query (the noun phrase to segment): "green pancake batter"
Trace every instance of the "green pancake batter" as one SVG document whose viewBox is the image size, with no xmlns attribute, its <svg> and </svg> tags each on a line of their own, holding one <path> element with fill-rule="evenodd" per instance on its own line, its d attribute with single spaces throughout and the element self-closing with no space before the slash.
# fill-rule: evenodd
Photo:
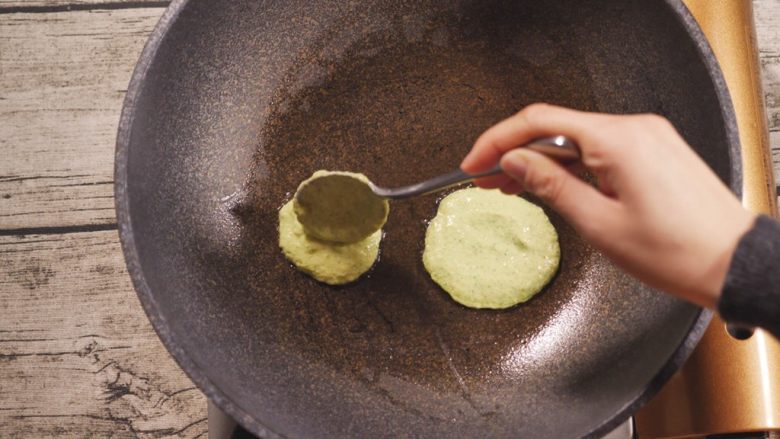
<svg viewBox="0 0 780 439">
<path fill-rule="evenodd" d="M 289 201 L 279 212 L 279 243 L 286 257 L 302 271 L 322 282 L 333 285 L 344 284 L 355 280 L 372 266 L 378 255 L 382 232 L 378 229 L 368 237 L 356 242 L 347 244 L 322 241 L 309 236 L 305 233 L 293 209 L 293 202 Z"/>
<path fill-rule="evenodd" d="M 370 236 L 382 227 L 387 219 L 389 208 L 388 201 L 372 193 L 367 176 L 358 173 L 325 171 L 320 170 L 314 173 L 311 177 L 300 184 L 294 198 L 294 209 L 299 221 L 308 235 L 322 240 L 341 243 L 357 242 Z"/>
<path fill-rule="evenodd" d="M 477 188 L 467 188 L 452 193 L 441 201 L 436 217 L 431 221 L 426 233 L 423 257 L 424 266 L 434 280 L 458 302 L 471 308 L 507 308 L 528 300 L 540 291 L 553 277 L 559 266 L 560 250 L 556 231 L 541 208 L 517 196 L 506 195 L 497 190 L 488 190 Z"/>
</svg>

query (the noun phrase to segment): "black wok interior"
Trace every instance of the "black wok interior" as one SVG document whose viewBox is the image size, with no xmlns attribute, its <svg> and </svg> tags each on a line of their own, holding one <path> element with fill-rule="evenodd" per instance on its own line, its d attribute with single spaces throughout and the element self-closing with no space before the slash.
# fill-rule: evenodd
<svg viewBox="0 0 780 439">
<path fill-rule="evenodd" d="M 482 130 L 532 102 L 541 101 L 606 112 L 654 112 L 667 116 L 724 181 L 736 186 L 729 117 L 700 51 L 680 17 L 679 2 L 550 0 L 544 1 L 257 2 L 248 0 L 178 1 L 156 51 L 147 51 L 148 71 L 136 73 L 135 98 L 126 108 L 126 139 L 120 133 L 117 179 L 118 213 L 126 255 L 140 298 L 167 347 L 201 388 L 224 409 L 255 433 L 288 437 L 579 437 L 614 426 L 666 379 L 690 347 L 690 330 L 704 319 L 698 309 L 650 290 L 623 274 L 579 238 L 563 220 L 551 212 L 562 246 L 562 269 L 546 290 L 528 303 L 505 311 L 476 311 L 457 305 L 430 280 L 420 261 L 426 222 L 436 213 L 436 196 L 392 203 L 380 260 L 366 278 L 338 289 L 320 284 L 291 267 L 277 247 L 277 211 L 300 182 L 317 169 L 359 170 L 384 186 L 407 184 L 454 168 Z"/>
</svg>

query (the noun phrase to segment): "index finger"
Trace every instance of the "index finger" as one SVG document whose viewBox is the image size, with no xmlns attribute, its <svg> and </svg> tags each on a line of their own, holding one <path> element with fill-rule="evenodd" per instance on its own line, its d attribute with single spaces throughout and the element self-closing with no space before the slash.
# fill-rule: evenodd
<svg viewBox="0 0 780 439">
<path fill-rule="evenodd" d="M 533 104 L 490 128 L 479 137 L 470 151 L 461 163 L 461 169 L 469 173 L 476 173 L 486 171 L 498 163 L 502 155 L 508 151 L 531 141 L 537 138 L 555 135 L 564 135 L 579 143 L 596 120 L 603 115 L 575 110 L 547 104 Z"/>
</svg>

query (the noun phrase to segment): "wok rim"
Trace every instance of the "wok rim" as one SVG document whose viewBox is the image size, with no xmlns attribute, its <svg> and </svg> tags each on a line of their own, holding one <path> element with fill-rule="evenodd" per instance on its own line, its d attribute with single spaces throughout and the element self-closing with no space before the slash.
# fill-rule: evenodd
<svg viewBox="0 0 780 439">
<path fill-rule="evenodd" d="M 140 302 L 157 335 L 179 366 L 211 402 L 253 434 L 262 438 L 284 438 L 285 436 L 267 427 L 237 404 L 224 392 L 214 384 L 177 341 L 160 310 L 143 272 L 133 233 L 127 188 L 128 155 L 137 101 L 142 92 L 147 74 L 160 46 L 170 29 L 189 0 L 172 0 L 152 32 L 141 54 L 132 75 L 124 101 L 119 123 L 115 153 L 114 184 L 115 205 L 119 236 L 128 272 Z M 735 113 L 725 79 L 713 52 L 703 32 L 682 0 L 664 0 L 691 38 L 715 88 L 729 146 L 731 189 L 741 199 L 742 179 L 741 152 Z M 646 385 L 642 392 L 581 438 L 600 438 L 620 425 L 655 395 L 688 358 L 707 329 L 713 313 L 705 308 L 699 310 L 684 339 L 661 368 Z"/>
</svg>

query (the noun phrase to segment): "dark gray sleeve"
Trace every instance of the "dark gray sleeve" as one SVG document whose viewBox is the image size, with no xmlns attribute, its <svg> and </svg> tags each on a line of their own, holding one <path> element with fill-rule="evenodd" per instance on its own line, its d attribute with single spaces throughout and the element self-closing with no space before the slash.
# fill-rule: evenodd
<svg viewBox="0 0 780 439">
<path fill-rule="evenodd" d="M 780 338 L 780 222 L 765 216 L 760 216 L 754 225 L 740 240 L 733 256 L 718 305 L 718 310 L 724 320 L 731 323 L 738 323 L 762 328 L 772 333 L 775 337 Z"/>
</svg>

